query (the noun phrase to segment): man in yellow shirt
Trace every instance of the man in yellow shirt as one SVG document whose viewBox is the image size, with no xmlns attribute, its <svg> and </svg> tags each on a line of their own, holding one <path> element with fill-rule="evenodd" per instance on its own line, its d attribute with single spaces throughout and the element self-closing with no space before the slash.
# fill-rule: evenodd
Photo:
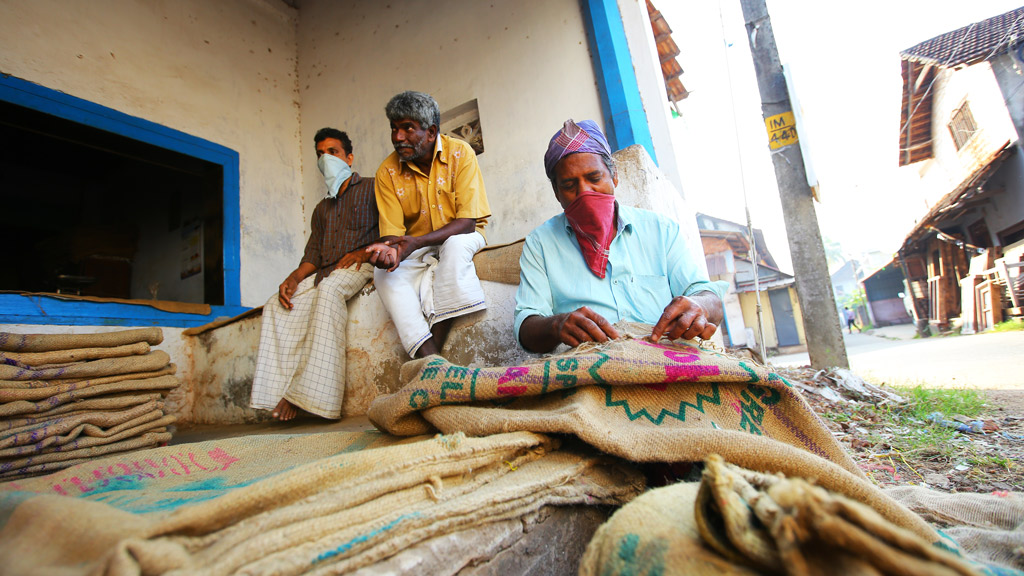
<svg viewBox="0 0 1024 576">
<path fill-rule="evenodd" d="M 426 93 L 407 91 L 392 97 L 385 109 L 391 128 L 391 138 L 395 151 L 384 160 L 377 172 L 376 198 L 379 212 L 381 241 L 366 248 L 370 263 L 377 267 L 374 276 L 375 286 L 397 328 L 404 347 L 411 357 L 421 357 L 439 353 L 454 317 L 485 309 L 484 295 L 472 261 L 473 255 L 486 244 L 483 233 L 490 211 L 482 178 L 474 151 L 463 141 L 439 134 L 440 114 L 437 102 Z"/>
</svg>

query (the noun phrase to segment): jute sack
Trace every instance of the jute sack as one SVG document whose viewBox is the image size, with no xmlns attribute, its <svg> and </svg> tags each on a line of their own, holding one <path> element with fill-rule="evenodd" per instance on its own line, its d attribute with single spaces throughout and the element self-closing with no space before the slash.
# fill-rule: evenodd
<svg viewBox="0 0 1024 576">
<path fill-rule="evenodd" d="M 53 443 L 65 443 L 81 435 L 99 435 L 110 434 L 116 427 L 139 417 L 156 412 L 162 413 L 163 404 L 154 400 L 124 410 L 106 411 L 89 411 L 67 416 L 61 416 L 39 423 L 35 423 L 0 431 L 0 450 L 16 446 L 31 446 L 41 448 Z"/>
<path fill-rule="evenodd" d="M 518 285 L 520 281 L 520 269 L 519 262 L 522 252 L 525 239 L 521 239 L 510 243 L 483 247 L 474 257 L 473 260 L 477 275 L 480 280 Z"/>
<path fill-rule="evenodd" d="M 885 490 L 886 494 L 898 501 L 930 522 L 942 527 L 941 534 L 952 538 L 971 558 L 984 562 L 1008 566 L 1024 572 L 1024 493 L 996 492 L 989 494 L 959 493 L 945 493 L 918 486 L 904 486 Z"/>
<path fill-rule="evenodd" d="M 10 365 L 16 365 L 22 367 L 41 367 L 50 365 L 65 364 L 99 359 L 120 357 L 145 354 L 150 351 L 150 344 L 143 342 L 113 347 L 97 348 L 85 348 L 44 352 L 21 353 L 11 352 L 0 352 L 0 362 Z"/>
<path fill-rule="evenodd" d="M 77 401 L 81 399 L 107 395 L 172 389 L 178 386 L 178 379 L 171 375 L 167 375 L 154 378 L 118 381 L 66 391 L 37 402 L 21 400 L 0 404 L 0 418 L 6 418 L 20 415 L 45 412 L 61 405 Z"/>
<path fill-rule="evenodd" d="M 168 365 L 170 358 L 166 351 L 156 350 L 142 355 L 113 358 L 107 358 L 69 364 L 56 367 L 29 368 L 0 364 L 0 379 L 17 381 L 99 377 L 136 372 L 146 372 L 159 370 Z"/>
<path fill-rule="evenodd" d="M 0 468 L 4 470 L 0 474 L 0 480 L 14 480 L 33 476 L 46 472 L 51 472 L 64 469 L 78 464 L 87 463 L 100 456 L 149 448 L 166 443 L 171 440 L 171 434 L 164 428 L 155 428 L 133 437 L 96 446 L 42 454 L 32 457 L 4 463 Z"/>
<path fill-rule="evenodd" d="M 0 332 L 0 351 L 13 352 L 42 352 L 86 348 L 109 347 L 119 346 L 141 342 L 145 342 L 151 345 L 156 345 L 162 342 L 163 337 L 161 328 L 152 327 L 91 334 L 23 334 Z"/>
<path fill-rule="evenodd" d="M 113 445 L 148 432 L 166 432 L 166 427 L 177 421 L 175 415 L 163 415 L 162 411 L 155 411 L 147 415 L 137 418 L 117 427 L 115 432 L 107 435 L 85 436 L 78 437 L 63 444 L 51 444 L 38 450 L 31 446 L 19 446 L 2 450 L 4 455 L 0 462 L 0 474 L 28 467 L 35 464 L 68 460 L 81 456 L 85 450 L 104 445 Z"/>
<path fill-rule="evenodd" d="M 12 446 L 0 449 L 0 469 L 5 460 L 23 457 L 28 455 L 46 453 L 51 450 L 56 451 L 85 447 L 114 442 L 143 432 L 152 428 L 166 427 L 175 422 L 177 417 L 170 415 L 165 415 L 162 410 L 155 407 L 144 413 L 135 415 L 126 419 L 122 416 L 111 422 L 100 425 L 86 423 L 80 424 L 68 430 L 66 434 L 53 433 L 35 442 Z M 24 435 L 31 441 L 32 432 Z M 101 418 L 91 418 L 97 421 Z M 100 414 L 101 417 L 109 414 Z"/>
<path fill-rule="evenodd" d="M 26 426 L 44 424 L 54 418 L 61 416 L 74 415 L 88 413 L 95 411 L 118 410 L 145 403 L 151 400 L 160 400 L 164 395 L 160 392 L 145 392 L 137 393 L 129 392 L 119 394 L 81 400 L 58 406 L 50 410 L 12 417 L 0 419 L 0 431 L 7 431 Z"/>
<path fill-rule="evenodd" d="M 89 573 L 93 574 L 230 573 L 319 574 L 340 573 L 371 564 L 421 540 L 493 521 L 521 517 L 549 504 L 622 504 L 642 490 L 642 477 L 632 469 L 602 457 L 556 449 L 556 442 L 543 436 L 524 432 L 475 439 L 459 435 L 401 439 L 372 432 L 291 436 L 253 436 L 163 448 L 85 463 L 62 473 L 0 486 L 0 537 L 0 563 L 9 574 Z M 70 538 L 39 538 L 58 527 Z"/>
<path fill-rule="evenodd" d="M 937 546 L 940 537 L 932 531 L 929 540 L 891 524 L 871 508 L 797 478 L 761 474 L 727 464 L 717 454 L 708 458 L 701 483 L 678 484 L 653 490 L 617 511 L 595 534 L 581 562 L 581 576 L 640 574 L 686 575 L 723 574 L 863 575 L 963 576 L 981 573 L 965 560 Z"/>
<path fill-rule="evenodd" d="M 480 436 L 516 430 L 572 434 L 604 452 L 635 462 L 698 462 L 716 452 L 735 464 L 759 471 L 816 479 L 822 486 L 877 508 L 891 521 L 922 534 L 932 534 L 926 524 L 872 485 L 802 398 L 783 378 L 756 365 L 684 343 L 667 344 L 628 339 L 574 353 L 550 357 L 535 363 L 509 367 L 475 368 L 452 365 L 437 355 L 404 364 L 401 378 L 409 384 L 394 394 L 378 397 L 371 405 L 367 416 L 380 428 L 394 434 L 419 434 L 434 430 Z"/>
<path fill-rule="evenodd" d="M 45 399 L 66 392 L 97 385 L 128 380 L 142 380 L 176 373 L 176 364 L 170 364 L 157 371 L 121 374 L 110 376 L 81 379 L 70 379 L 38 380 L 21 382 L 13 381 L 8 381 L 6 387 L 4 382 L 0 382 L 0 403 L 22 400 L 28 401 Z"/>
</svg>

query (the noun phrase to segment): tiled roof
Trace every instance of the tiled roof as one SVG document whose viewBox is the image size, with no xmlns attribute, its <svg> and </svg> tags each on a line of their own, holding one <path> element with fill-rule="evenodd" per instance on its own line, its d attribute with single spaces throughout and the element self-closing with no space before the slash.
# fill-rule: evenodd
<svg viewBox="0 0 1024 576">
<path fill-rule="evenodd" d="M 1006 52 L 1009 45 L 1024 41 L 1024 7 L 1002 14 L 929 39 L 901 52 L 902 59 L 947 67 L 974 63 Z"/>
<path fill-rule="evenodd" d="M 675 58 L 681 53 L 678 47 L 672 38 L 672 31 L 667 22 L 662 15 L 653 5 L 650 0 L 647 0 L 646 4 L 656 42 L 660 62 L 670 101 L 674 103 L 687 97 L 688 92 L 678 78 L 684 72 Z"/>
<path fill-rule="evenodd" d="M 972 64 L 1006 53 L 1010 46 L 1018 46 L 1024 43 L 1024 6 L 1003 14 L 965 26 L 922 42 L 901 52 L 903 85 L 901 107 L 899 165 L 904 166 L 933 157 L 932 113 L 933 87 L 938 69 Z"/>
</svg>

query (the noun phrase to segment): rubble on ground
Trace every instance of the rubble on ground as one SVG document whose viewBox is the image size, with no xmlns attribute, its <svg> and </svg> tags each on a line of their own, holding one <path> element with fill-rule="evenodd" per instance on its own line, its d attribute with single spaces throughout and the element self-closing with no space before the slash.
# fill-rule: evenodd
<svg viewBox="0 0 1024 576">
<path fill-rule="evenodd" d="M 868 477 L 881 487 L 919 485 L 950 492 L 1004 493 L 1024 490 L 1024 475 L 1020 464 L 1024 459 L 1024 416 L 1008 413 L 998 406 L 988 406 L 980 416 L 971 418 L 955 414 L 932 413 L 924 420 L 915 418 L 909 409 L 910 400 L 884 386 L 875 386 L 846 369 L 817 370 L 805 366 L 773 368 L 802 392 L 806 400 L 841 444 L 849 447 L 851 455 Z M 947 429 L 949 437 L 943 446 L 909 442 L 933 431 L 935 426 Z"/>
</svg>

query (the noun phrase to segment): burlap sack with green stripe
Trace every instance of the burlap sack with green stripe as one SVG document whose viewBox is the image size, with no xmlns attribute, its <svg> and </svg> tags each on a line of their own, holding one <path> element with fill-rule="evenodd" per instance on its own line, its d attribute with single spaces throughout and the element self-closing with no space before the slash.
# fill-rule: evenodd
<svg viewBox="0 0 1024 576">
<path fill-rule="evenodd" d="M 920 486 L 899 486 L 885 489 L 885 493 L 932 523 L 942 527 L 942 535 L 952 540 L 973 559 L 987 563 L 1011 567 L 1024 575 L 1024 492 L 994 491 L 988 494 L 970 493 L 946 493 Z"/>
<path fill-rule="evenodd" d="M 580 576 L 662 575 L 669 576 L 784 574 L 796 576 L 826 574 L 847 575 L 963 576 L 983 574 L 1010 576 L 1019 572 L 969 561 L 926 525 L 912 531 L 891 524 L 870 507 L 814 485 L 804 479 L 762 474 L 726 464 L 719 456 L 708 458 L 701 482 L 676 484 L 650 491 L 617 511 L 594 535 L 581 562 Z"/>
<path fill-rule="evenodd" d="M 372 432 L 254 436 L 168 447 L 82 464 L 58 474 L 0 485 L 0 563 L 8 574 L 92 573 L 110 575 L 176 573 L 205 574 L 318 574 L 341 573 L 370 565 L 424 539 L 496 521 L 522 517 L 550 504 L 622 504 L 642 490 L 642 478 L 630 468 L 604 458 L 556 448 L 557 443 L 541 435 L 523 432 L 475 439 L 457 435 L 403 439 Z M 39 538 L 58 528 L 65 538 Z"/>
<path fill-rule="evenodd" d="M 609 453 L 634 461 L 700 461 L 711 452 L 703 452 L 708 442 L 734 443 L 738 448 L 764 447 L 767 439 L 798 447 L 857 475 L 861 472 L 794 388 L 781 377 L 760 366 L 703 349 L 686 342 L 656 344 L 638 339 L 625 339 L 518 366 L 476 368 L 453 365 L 437 355 L 404 364 L 401 377 L 407 384 L 395 394 L 377 397 L 367 415 L 382 430 L 401 435 L 453 430 L 480 436 L 508 430 L 571 433 Z"/>
<path fill-rule="evenodd" d="M 162 330 L 156 327 L 152 327 L 90 334 L 24 334 L 0 332 L 0 351 L 11 352 L 41 352 L 87 348 L 115 347 L 140 342 L 145 342 L 151 345 L 156 345 L 161 343 L 163 339 Z"/>
<path fill-rule="evenodd" d="M 637 339 L 625 339 L 518 366 L 477 368 L 452 365 L 437 355 L 405 364 L 401 373 L 406 385 L 398 392 L 375 399 L 367 415 L 381 429 L 396 434 L 419 434 L 435 430 L 450 434 L 459 431 L 476 436 L 519 430 L 574 435 L 604 452 L 635 462 L 698 462 L 715 453 L 740 466 L 759 471 L 814 479 L 824 487 L 877 508 L 887 519 L 911 530 L 924 524 L 872 485 L 795 389 L 781 377 L 760 366 L 682 342 L 657 344 Z"/>
</svg>

